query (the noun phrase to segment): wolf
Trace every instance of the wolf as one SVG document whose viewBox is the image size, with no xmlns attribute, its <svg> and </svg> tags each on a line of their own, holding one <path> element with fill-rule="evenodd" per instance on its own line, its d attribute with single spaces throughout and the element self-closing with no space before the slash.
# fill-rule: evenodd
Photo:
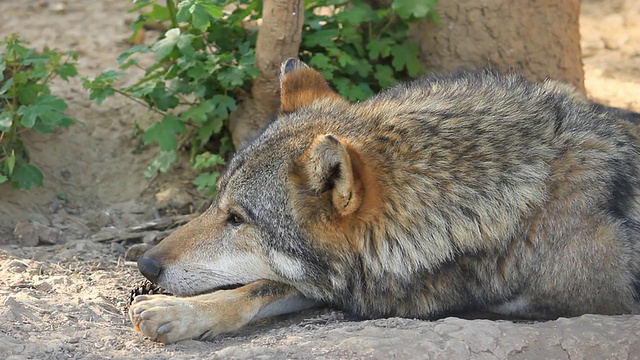
<svg viewBox="0 0 640 360">
<path fill-rule="evenodd" d="M 282 64 L 280 109 L 277 118 L 231 159 L 219 182 L 217 197 L 205 213 L 177 230 L 138 260 L 138 268 L 145 277 L 177 296 L 147 295 L 137 296 L 128 311 L 135 330 L 158 342 L 170 343 L 186 339 L 205 339 L 236 330 L 256 319 L 291 313 L 326 303 L 361 318 L 400 317 L 430 319 L 476 311 L 528 319 L 547 319 L 591 313 L 610 314 L 637 313 L 640 301 L 640 153 L 636 126 L 618 113 L 593 104 L 570 87 L 551 81 L 534 84 L 515 74 L 500 74 L 490 71 L 468 71 L 432 76 L 398 85 L 366 101 L 351 104 L 335 93 L 321 74 L 295 58 Z"/>
</svg>

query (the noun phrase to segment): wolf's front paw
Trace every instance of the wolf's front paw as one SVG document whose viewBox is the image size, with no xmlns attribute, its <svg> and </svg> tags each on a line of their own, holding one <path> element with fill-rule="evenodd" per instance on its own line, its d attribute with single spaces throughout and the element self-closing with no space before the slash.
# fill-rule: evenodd
<svg viewBox="0 0 640 360">
<path fill-rule="evenodd" d="M 202 328 L 202 321 L 194 304 L 186 298 L 180 298 L 164 295 L 142 295 L 135 298 L 129 310 L 129 316 L 134 326 L 134 330 L 143 334 L 155 341 L 166 343 L 171 343 L 187 339 L 198 338 L 208 330 Z"/>
<path fill-rule="evenodd" d="M 130 307 L 129 314 L 135 330 L 156 341 L 167 344 L 187 339 L 208 339 L 218 334 L 236 330 L 249 322 L 256 311 L 249 311 L 240 299 L 231 291 L 220 291 L 210 294 L 184 298 L 162 295 L 141 295 L 136 297 Z"/>
</svg>

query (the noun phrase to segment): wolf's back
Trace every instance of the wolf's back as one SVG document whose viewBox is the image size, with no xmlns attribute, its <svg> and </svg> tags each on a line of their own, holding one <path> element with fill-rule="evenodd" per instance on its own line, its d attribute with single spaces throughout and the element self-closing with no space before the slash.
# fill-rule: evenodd
<svg viewBox="0 0 640 360">
<path fill-rule="evenodd" d="M 375 207 L 362 212 L 364 221 L 351 224 L 353 238 L 367 238 L 358 245 L 363 264 L 358 274 L 336 282 L 352 288 L 349 298 L 337 302 L 355 302 L 362 313 L 411 315 L 430 314 L 488 304 L 501 311 L 542 316 L 591 312 L 626 313 L 639 293 L 640 261 L 640 157 L 635 139 L 615 113 L 602 111 L 567 87 L 550 81 L 539 86 L 516 75 L 501 75 L 485 70 L 425 78 L 390 89 L 369 100 L 354 105 L 324 97 L 276 121 L 274 128 L 266 131 L 268 137 L 300 139 L 287 142 L 299 144 L 295 154 L 303 154 L 311 138 L 327 133 L 341 140 L 369 171 L 375 182 Z M 378 304 L 380 285 L 362 284 L 361 278 L 381 284 L 403 304 L 390 311 Z M 318 216 L 318 207 L 294 209 L 301 218 Z M 434 289 L 445 308 L 430 309 Z M 504 298 L 525 306 L 518 310 L 504 304 Z M 346 265 L 337 272 L 354 272 Z M 416 309 L 414 297 L 423 299 Z"/>
</svg>

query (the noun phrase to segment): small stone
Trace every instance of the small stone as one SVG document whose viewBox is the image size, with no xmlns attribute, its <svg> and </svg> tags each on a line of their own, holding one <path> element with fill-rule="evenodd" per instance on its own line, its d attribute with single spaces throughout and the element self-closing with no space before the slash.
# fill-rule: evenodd
<svg viewBox="0 0 640 360">
<path fill-rule="evenodd" d="M 153 247 L 153 245 L 151 244 L 141 243 L 143 244 L 135 244 L 130 247 L 126 250 L 125 256 L 125 260 L 130 261 L 136 261 L 147 251 Z"/>
<path fill-rule="evenodd" d="M 69 169 L 65 168 L 64 168 L 60 170 L 60 175 L 63 179 L 67 180 L 71 177 L 71 173 Z"/>
<path fill-rule="evenodd" d="M 59 229 L 34 222 L 33 224 L 35 225 L 37 231 L 39 242 L 43 244 L 50 245 L 54 245 L 58 243 L 61 235 L 61 231 Z"/>
<path fill-rule="evenodd" d="M 66 7 L 64 3 L 53 3 L 55 4 L 51 4 L 50 7 L 54 12 L 60 14 L 64 14 L 66 10 Z"/>
<path fill-rule="evenodd" d="M 65 202 L 60 200 L 55 200 L 49 205 L 49 209 L 52 214 L 54 214 L 63 209 Z"/>
<path fill-rule="evenodd" d="M 14 235 L 20 244 L 27 246 L 36 246 L 38 243 L 38 234 L 36 229 L 32 222 L 25 220 L 19 220 L 14 229 Z"/>
<path fill-rule="evenodd" d="M 50 282 L 46 281 L 41 281 L 35 284 L 34 283 L 34 288 L 37 290 L 44 292 L 48 292 L 49 291 L 53 288 Z"/>
<path fill-rule="evenodd" d="M 117 242 L 111 242 L 111 250 L 118 253 L 125 254 L 127 251 L 123 245 Z"/>
<path fill-rule="evenodd" d="M 155 194 L 156 201 L 156 206 L 160 209 L 165 209 L 169 208 L 177 210 L 186 210 L 193 202 L 193 198 L 185 190 L 174 187 L 170 187 L 165 190 Z"/>
<path fill-rule="evenodd" d="M 105 210 L 103 211 L 99 211 L 96 215 L 93 221 L 94 224 L 99 228 L 103 228 L 114 225 L 113 224 L 113 220 L 109 211 Z"/>
<path fill-rule="evenodd" d="M 157 237 L 157 233 L 149 233 L 145 235 L 142 240 L 144 244 L 154 244 L 156 241 Z"/>
<path fill-rule="evenodd" d="M 629 40 L 628 36 L 622 36 L 616 35 L 618 36 L 604 36 L 602 39 L 604 43 L 604 47 L 609 50 L 617 50 L 626 44 L 625 43 Z"/>
<path fill-rule="evenodd" d="M 51 221 L 49 218 L 42 214 L 37 213 L 33 213 L 27 216 L 27 220 L 33 221 L 36 222 L 43 224 L 47 226 L 52 226 Z"/>
<path fill-rule="evenodd" d="M 15 260 L 11 260 L 7 265 L 7 269 L 8 268 L 10 272 L 16 273 L 20 273 L 25 272 L 28 268 L 29 265 L 23 261 L 14 259 Z"/>
</svg>

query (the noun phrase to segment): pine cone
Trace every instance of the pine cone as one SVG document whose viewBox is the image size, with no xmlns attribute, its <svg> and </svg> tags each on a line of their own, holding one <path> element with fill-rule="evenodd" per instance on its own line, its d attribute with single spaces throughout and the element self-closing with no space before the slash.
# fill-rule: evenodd
<svg viewBox="0 0 640 360">
<path fill-rule="evenodd" d="M 148 295 L 159 294 L 172 295 L 164 289 L 158 286 L 150 281 L 145 279 L 139 283 L 139 285 L 132 289 L 130 293 L 130 296 L 128 304 L 131 305 L 135 297 L 139 295 Z"/>
</svg>

